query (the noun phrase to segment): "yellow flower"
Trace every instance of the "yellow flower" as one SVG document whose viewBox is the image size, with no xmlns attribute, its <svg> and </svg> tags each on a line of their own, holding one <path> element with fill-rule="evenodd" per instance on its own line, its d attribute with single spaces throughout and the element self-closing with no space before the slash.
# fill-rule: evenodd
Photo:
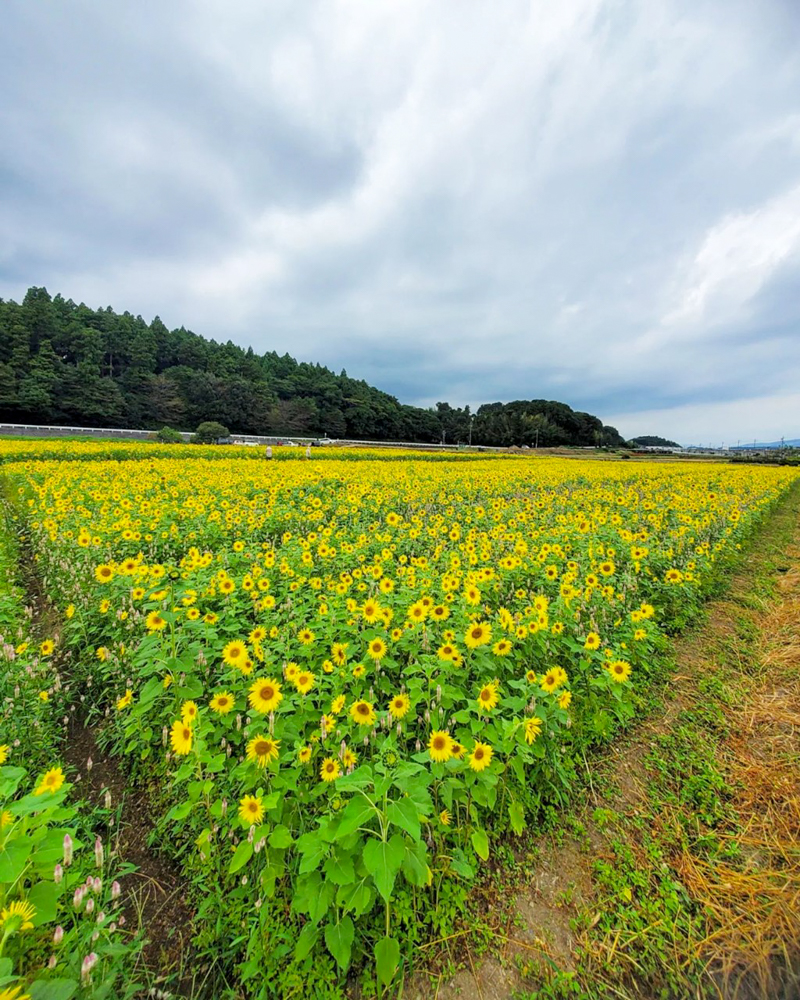
<svg viewBox="0 0 800 1000">
<path fill-rule="evenodd" d="M 36 915 L 36 908 L 27 900 L 13 901 L 0 912 L 0 926 L 5 934 L 11 935 L 33 928 L 32 918 Z"/>
<path fill-rule="evenodd" d="M 98 583 L 103 583 L 110 582 L 114 575 L 114 571 L 112 566 L 108 564 L 101 564 L 95 568 L 95 577 Z"/>
<path fill-rule="evenodd" d="M 121 711 L 129 707 L 133 700 L 132 689 L 127 689 L 124 695 L 119 698 L 116 703 L 116 707 L 117 711 Z"/>
<path fill-rule="evenodd" d="M 375 722 L 376 716 L 371 704 L 364 700 L 357 700 L 350 708 L 350 715 L 354 722 L 361 726 L 372 726 Z"/>
<path fill-rule="evenodd" d="M 445 762 L 453 756 L 453 739 L 447 731 L 432 731 L 428 745 L 429 753 L 432 760 L 441 763 Z"/>
<path fill-rule="evenodd" d="M 327 782 L 331 782 L 340 776 L 341 770 L 339 761 L 331 757 L 327 757 L 322 762 L 320 770 L 320 776 L 323 781 Z"/>
<path fill-rule="evenodd" d="M 388 647 L 381 637 L 376 637 L 369 642 L 367 650 L 368 656 L 374 660 L 379 661 L 385 656 Z"/>
<path fill-rule="evenodd" d="M 346 701 L 346 697 L 342 694 L 333 699 L 331 706 L 331 715 L 338 715 L 344 707 Z"/>
<path fill-rule="evenodd" d="M 264 815 L 262 800 L 261 796 L 245 795 L 240 801 L 238 813 L 240 818 L 245 825 L 250 826 L 259 824 L 262 820 Z"/>
<path fill-rule="evenodd" d="M 40 646 L 40 652 L 42 656 L 48 656 L 52 654 L 54 650 L 55 645 L 53 641 L 48 639 L 42 642 Z"/>
<path fill-rule="evenodd" d="M 401 693 L 394 696 L 389 703 L 389 710 L 395 720 L 402 720 L 409 710 L 410 706 L 410 699 L 405 693 Z"/>
<path fill-rule="evenodd" d="M 294 679 L 294 684 L 297 690 L 302 694 L 308 693 L 315 686 L 315 678 L 314 674 L 308 671 L 303 670 L 298 673 Z"/>
<path fill-rule="evenodd" d="M 156 611 L 152 611 L 147 616 L 145 622 L 147 628 L 151 633 L 163 630 L 167 624 L 166 620 Z"/>
<path fill-rule="evenodd" d="M 484 685 L 479 692 L 477 700 L 479 710 L 488 712 L 495 708 L 498 702 L 498 687 L 495 682 L 491 682 Z"/>
<path fill-rule="evenodd" d="M 589 650 L 594 650 L 598 649 L 601 643 L 601 640 L 598 634 L 594 632 L 590 632 L 587 636 L 583 647 Z"/>
<path fill-rule="evenodd" d="M 35 795 L 39 795 L 56 792 L 61 788 L 65 780 L 62 769 L 63 768 L 59 767 L 48 770 L 42 777 L 34 793 Z"/>
<path fill-rule="evenodd" d="M 563 710 L 567 709 L 571 703 L 572 699 L 572 694 L 569 690 L 565 690 L 559 695 L 558 699 L 558 703 L 559 707 Z"/>
<path fill-rule="evenodd" d="M 628 680 L 631 672 L 631 665 L 627 661 L 621 660 L 617 660 L 605 665 L 613 681 L 617 683 L 622 683 Z"/>
<path fill-rule="evenodd" d="M 468 648 L 473 649 L 491 642 L 492 634 L 491 624 L 484 622 L 478 622 L 469 627 L 464 636 L 464 641 Z"/>
<path fill-rule="evenodd" d="M 213 696 L 209 704 L 210 709 L 217 714 L 222 715 L 228 714 L 234 706 L 234 698 L 232 694 L 228 692 L 221 692 Z"/>
<path fill-rule="evenodd" d="M 444 809 L 440 812 L 439 817 L 440 823 L 445 826 L 451 826 L 451 817 L 449 811 L 446 809 Z"/>
<path fill-rule="evenodd" d="M 43 702 L 48 702 L 50 697 L 49 693 L 46 689 L 39 692 L 38 698 Z"/>
<path fill-rule="evenodd" d="M 307 764 L 310 760 L 312 755 L 312 749 L 309 745 L 304 745 L 298 752 L 298 758 L 299 762 L 303 764 Z"/>
<path fill-rule="evenodd" d="M 222 652 L 222 659 L 228 665 L 240 668 L 247 658 L 247 647 L 241 640 L 235 640 L 228 643 L 224 648 Z"/>
<path fill-rule="evenodd" d="M 543 723 L 542 719 L 537 716 L 531 716 L 525 720 L 524 726 L 525 740 L 531 745 L 536 739 L 540 735 Z"/>
<path fill-rule="evenodd" d="M 257 763 L 260 767 L 264 767 L 272 761 L 278 759 L 279 753 L 280 741 L 275 739 L 270 736 L 256 736 L 248 742 L 247 749 L 247 760 Z"/>
<path fill-rule="evenodd" d="M 0 765 L 4 764 L 8 760 L 9 748 L 8 744 L 0 744 Z"/>
<path fill-rule="evenodd" d="M 471 769 L 477 772 L 483 771 L 490 765 L 493 753 L 493 749 L 490 745 L 480 742 L 476 742 L 469 758 L 469 765 Z"/>
<path fill-rule="evenodd" d="M 250 687 L 248 700 L 253 710 L 262 714 L 266 714 L 274 711 L 283 699 L 280 683 L 272 678 L 262 678 L 255 681 Z"/>
<path fill-rule="evenodd" d="M 198 714 L 198 706 L 194 701 L 188 700 L 183 702 L 181 709 L 181 720 L 188 725 L 192 725 L 196 719 Z"/>
<path fill-rule="evenodd" d="M 170 740 L 173 751 L 177 755 L 186 755 L 192 750 L 192 730 L 190 726 L 182 720 L 175 720 L 172 725 Z"/>
</svg>

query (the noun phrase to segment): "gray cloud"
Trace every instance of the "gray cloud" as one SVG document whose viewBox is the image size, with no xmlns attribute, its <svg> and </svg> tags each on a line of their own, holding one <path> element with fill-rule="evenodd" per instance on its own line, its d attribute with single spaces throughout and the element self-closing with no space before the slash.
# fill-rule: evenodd
<svg viewBox="0 0 800 1000">
<path fill-rule="evenodd" d="M 4 139 L 0 175 L 0 295 L 19 297 L 34 283 L 94 305 L 109 304 L 212 336 L 342 367 L 409 402 L 478 402 L 548 396 L 617 421 L 624 433 L 663 433 L 701 440 L 727 434 L 748 437 L 757 416 L 763 437 L 800 434 L 796 387 L 800 382 L 800 14 L 788 3 L 573 0 L 558 5 L 514 0 L 503 7 L 472 1 L 257 3 L 60 0 L 46 5 L 8 0 L 0 46 L 0 125 Z"/>
</svg>

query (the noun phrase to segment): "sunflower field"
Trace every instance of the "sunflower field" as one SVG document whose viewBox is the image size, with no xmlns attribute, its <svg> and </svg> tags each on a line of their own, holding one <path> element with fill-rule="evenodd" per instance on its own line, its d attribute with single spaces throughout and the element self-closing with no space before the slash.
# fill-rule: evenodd
<svg viewBox="0 0 800 1000">
<path fill-rule="evenodd" d="M 402 461 L 328 454 L 321 461 L 260 462 L 218 448 L 213 462 L 189 448 L 167 452 L 136 443 L 124 462 L 102 455 L 44 460 L 7 454 L 1 469 L 6 499 L 33 566 L 61 621 L 53 650 L 61 678 L 48 688 L 46 706 L 58 720 L 75 702 L 102 731 L 107 750 L 124 758 L 132 781 L 147 784 L 163 813 L 156 842 L 178 860 L 195 890 L 195 944 L 237 983 L 212 995 L 256 998 L 293 994 L 339 997 L 349 974 L 377 994 L 402 980 L 415 946 L 446 930 L 502 838 L 520 835 L 569 799 L 578 760 L 642 711 L 649 681 L 664 666 L 668 635 L 690 619 L 727 562 L 771 506 L 800 477 L 797 470 L 693 463 L 633 463 L 524 458 L 458 460 L 405 453 Z M 23 720 L 6 708 L 0 738 L 10 762 L 24 765 L 30 739 Z"/>
</svg>

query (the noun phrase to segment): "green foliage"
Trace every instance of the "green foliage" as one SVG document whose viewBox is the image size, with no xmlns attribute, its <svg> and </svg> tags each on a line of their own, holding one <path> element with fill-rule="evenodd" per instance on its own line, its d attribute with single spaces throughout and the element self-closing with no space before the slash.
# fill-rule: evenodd
<svg viewBox="0 0 800 1000">
<path fill-rule="evenodd" d="M 230 432 L 226 426 L 214 421 L 205 421 L 198 426 L 193 439 L 193 443 L 198 444 L 214 444 L 218 443 L 219 439 L 224 439 L 230 437 Z"/>
<path fill-rule="evenodd" d="M 164 426 L 157 432 L 156 437 L 159 442 L 170 444 L 179 444 L 183 443 L 183 438 L 180 432 L 168 426 Z"/>
<path fill-rule="evenodd" d="M 619 446 L 625 443 L 614 428 L 604 427 L 599 419 L 554 401 L 537 400 L 487 404 L 474 413 L 439 402 L 434 410 L 400 404 L 396 398 L 357 379 L 271 351 L 260 356 L 231 343 L 217 344 L 181 327 L 170 332 L 157 316 L 149 325 L 141 318 L 104 309 L 95 310 L 32 286 L 21 303 L 0 300 L 0 421 L 103 427 L 155 428 L 165 425 L 188 429 L 205 420 L 220 422 L 236 433 L 307 436 L 368 440 L 467 443 L 479 445 L 536 445 Z"/>
</svg>

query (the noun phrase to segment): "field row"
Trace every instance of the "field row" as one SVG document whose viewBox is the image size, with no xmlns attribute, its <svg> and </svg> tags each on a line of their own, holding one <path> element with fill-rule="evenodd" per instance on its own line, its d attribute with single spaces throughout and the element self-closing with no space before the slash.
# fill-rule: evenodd
<svg viewBox="0 0 800 1000">
<path fill-rule="evenodd" d="M 69 674 L 47 694 L 54 713 L 65 713 L 79 689 L 86 708 L 103 721 L 110 748 L 128 756 L 132 775 L 156 782 L 166 803 L 162 837 L 198 886 L 198 943 L 236 972 L 247 996 L 267 998 L 277 981 L 310 994 L 353 964 L 365 982 L 393 983 L 414 945 L 445 928 L 504 833 L 520 834 L 570 795 L 577 758 L 637 715 L 650 677 L 662 666 L 666 637 L 695 613 L 709 582 L 798 473 L 782 469 L 529 460 L 401 461 L 252 462 L 234 458 L 96 462 L 5 461 L 8 492 L 27 529 L 39 579 L 64 617 L 58 646 L 42 645 L 39 657 L 59 656 Z"/>
</svg>

